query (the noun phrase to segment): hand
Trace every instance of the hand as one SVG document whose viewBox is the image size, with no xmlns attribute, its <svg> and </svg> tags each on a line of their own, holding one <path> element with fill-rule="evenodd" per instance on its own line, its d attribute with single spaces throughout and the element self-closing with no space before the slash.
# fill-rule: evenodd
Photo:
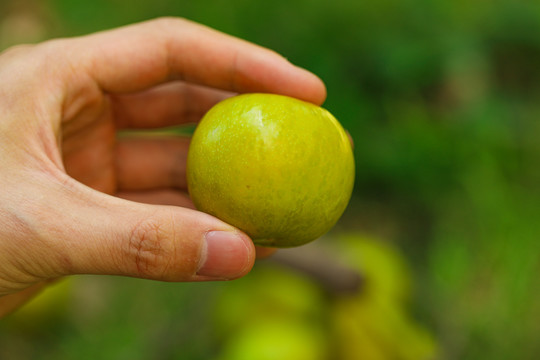
<svg viewBox="0 0 540 360">
<path fill-rule="evenodd" d="M 197 121 L 212 105 L 235 92 L 271 92 L 297 97 L 321 105 L 326 95 L 323 83 L 314 75 L 293 65 L 274 52 L 185 20 L 167 18 L 78 38 L 53 40 L 37 45 L 11 48 L 0 56 L 0 223 L 0 297 L 0 315 L 2 302 L 12 304 L 49 280 L 71 274 L 110 274 L 169 281 L 195 281 L 239 278 L 249 272 L 255 259 L 255 249 L 250 239 L 239 230 L 209 215 L 196 211 L 186 194 L 185 163 L 189 140 L 181 138 L 153 137 L 117 137 L 118 130 L 158 128 Z"/>
</svg>

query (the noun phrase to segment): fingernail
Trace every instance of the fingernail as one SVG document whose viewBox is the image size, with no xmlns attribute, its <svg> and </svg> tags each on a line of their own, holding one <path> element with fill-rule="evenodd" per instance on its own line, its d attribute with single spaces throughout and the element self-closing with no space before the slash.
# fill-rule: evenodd
<svg viewBox="0 0 540 360">
<path fill-rule="evenodd" d="M 248 271 L 252 264 L 250 257 L 250 251 L 247 242 L 252 240 L 239 233 L 223 231 L 209 231 L 205 236 L 206 246 L 202 258 L 202 264 L 197 273 L 199 275 L 211 277 L 218 279 L 233 279 L 242 276 Z"/>
</svg>

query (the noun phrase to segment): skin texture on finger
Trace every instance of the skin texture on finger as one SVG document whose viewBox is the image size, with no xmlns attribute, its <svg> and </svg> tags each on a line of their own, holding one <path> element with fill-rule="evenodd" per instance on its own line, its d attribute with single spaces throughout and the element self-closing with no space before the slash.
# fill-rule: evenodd
<svg viewBox="0 0 540 360">
<path fill-rule="evenodd" d="M 169 137 L 165 136 L 145 137 L 134 137 L 120 138 L 116 147 L 116 166 L 118 191 L 135 190 L 145 190 L 159 188 L 170 188 L 187 189 L 186 170 L 186 163 L 190 140 L 188 137 Z"/>
<path fill-rule="evenodd" d="M 172 18 L 163 18 L 114 30 L 107 31 L 68 41 L 70 49 L 71 60 L 80 70 L 84 70 L 94 80 L 102 91 L 110 93 L 120 93 L 140 91 L 171 80 L 181 80 L 235 92 L 271 92 L 295 97 L 318 104 L 325 100 L 326 90 L 322 81 L 312 73 L 293 65 L 281 56 L 272 51 L 184 19 Z"/>
<path fill-rule="evenodd" d="M 158 128 L 198 122 L 207 111 L 215 104 L 235 94 L 231 92 L 180 82 L 172 82 L 133 94 L 111 95 L 112 109 L 117 127 L 121 129 L 139 129 Z"/>
</svg>

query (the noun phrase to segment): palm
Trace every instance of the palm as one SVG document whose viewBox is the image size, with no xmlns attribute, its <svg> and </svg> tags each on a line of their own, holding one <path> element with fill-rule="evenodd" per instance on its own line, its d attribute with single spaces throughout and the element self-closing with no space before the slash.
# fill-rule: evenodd
<svg viewBox="0 0 540 360">
<path fill-rule="evenodd" d="M 112 107 L 108 97 L 102 96 L 103 100 L 98 102 L 99 104 L 89 108 L 77 115 L 64 129 L 62 147 L 62 153 L 66 172 L 75 179 L 88 186 L 108 194 L 114 194 L 118 191 L 116 161 L 116 126 Z"/>
</svg>

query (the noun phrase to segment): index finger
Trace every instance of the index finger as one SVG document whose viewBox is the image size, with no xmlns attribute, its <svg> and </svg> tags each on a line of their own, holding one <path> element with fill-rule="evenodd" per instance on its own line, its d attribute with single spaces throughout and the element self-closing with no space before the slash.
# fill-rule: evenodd
<svg viewBox="0 0 540 360">
<path fill-rule="evenodd" d="M 184 19 L 174 18 L 163 18 L 79 38 L 73 43 L 76 49 L 73 53 L 74 61 L 94 79 L 100 88 L 106 92 L 117 93 L 139 91 L 170 80 L 182 80 L 236 92 L 268 92 L 291 96 L 315 103 L 320 104 L 325 100 L 326 90 L 322 81 L 312 73 L 293 65 L 275 52 Z"/>
</svg>

